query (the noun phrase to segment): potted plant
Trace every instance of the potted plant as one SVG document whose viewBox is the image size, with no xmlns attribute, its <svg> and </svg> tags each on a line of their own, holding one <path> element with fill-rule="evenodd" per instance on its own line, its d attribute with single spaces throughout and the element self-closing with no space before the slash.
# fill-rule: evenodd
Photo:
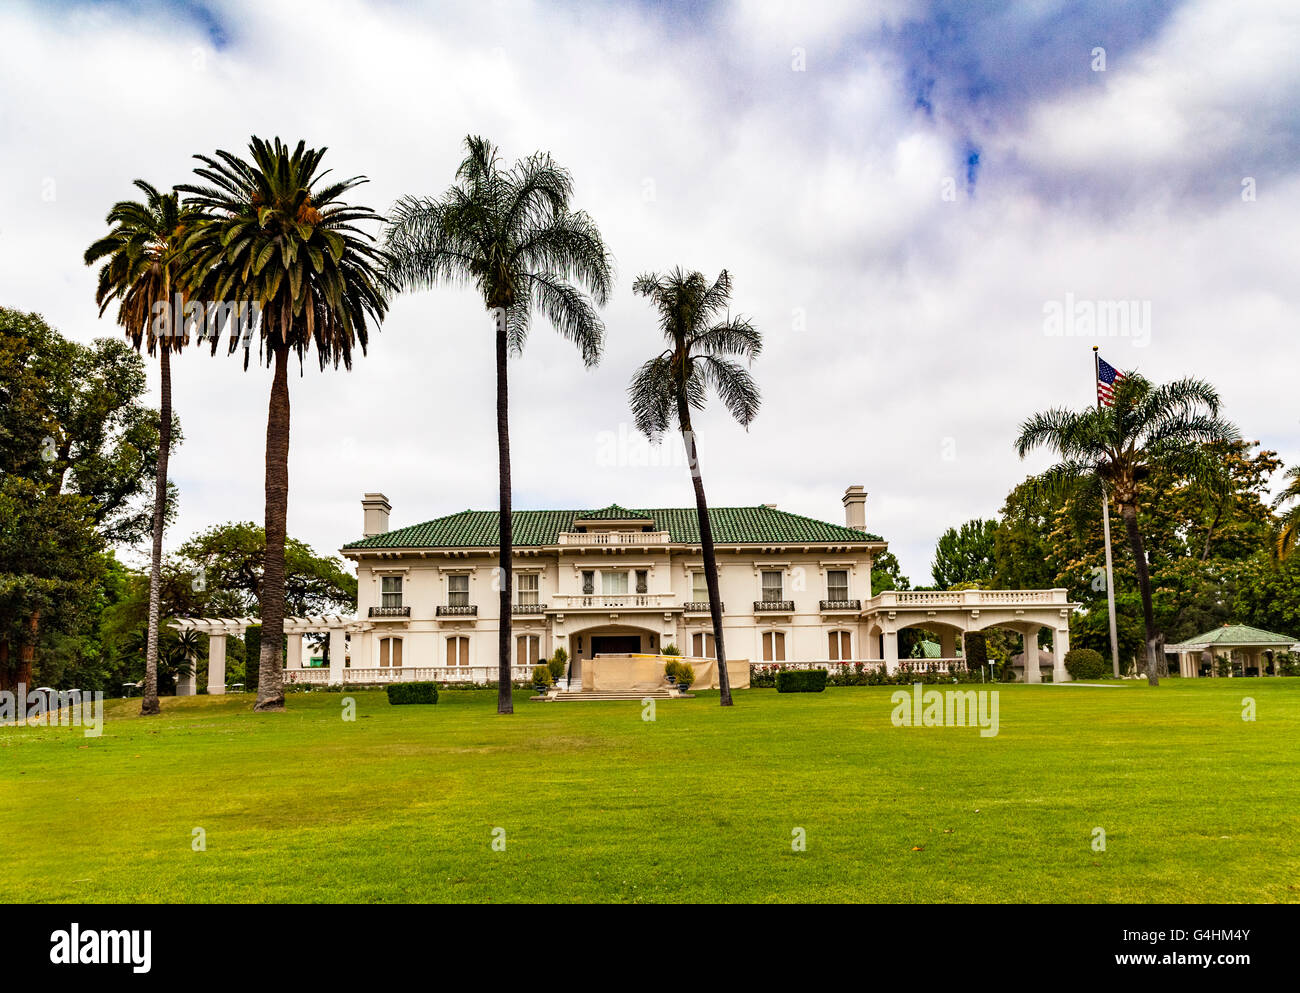
<svg viewBox="0 0 1300 993">
<path fill-rule="evenodd" d="M 677 685 L 680 692 L 686 692 L 694 682 L 695 674 L 692 666 L 689 663 L 683 662 L 679 664 L 677 671 Z"/>
<path fill-rule="evenodd" d="M 537 665 L 533 670 L 532 677 L 535 689 L 539 695 L 544 694 L 548 691 L 552 684 L 552 680 L 550 668 L 546 665 Z"/>
<path fill-rule="evenodd" d="M 665 678 L 671 688 L 676 683 L 682 663 L 675 658 L 671 658 L 665 663 L 664 672 Z M 665 654 L 669 654 L 665 649 Z"/>
<path fill-rule="evenodd" d="M 547 663 L 553 685 L 558 685 L 565 677 L 568 666 L 569 657 L 566 650 L 562 646 L 556 648 L 551 658 Z"/>
</svg>

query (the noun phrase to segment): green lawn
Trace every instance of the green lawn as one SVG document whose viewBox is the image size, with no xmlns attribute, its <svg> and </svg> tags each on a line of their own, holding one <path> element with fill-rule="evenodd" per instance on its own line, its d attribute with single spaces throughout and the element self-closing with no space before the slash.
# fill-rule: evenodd
<svg viewBox="0 0 1300 993">
<path fill-rule="evenodd" d="M 357 720 L 343 722 L 339 694 L 291 695 L 284 715 L 253 715 L 250 697 L 165 699 L 162 718 L 137 718 L 138 701 L 111 701 L 103 737 L 87 739 L 75 728 L 0 727 L 0 899 L 7 901 L 1300 901 L 1300 679 L 1174 680 L 1155 690 L 1131 682 L 1118 688 L 1001 686 L 999 735 L 982 739 L 975 728 L 895 728 L 890 721 L 892 688 L 832 688 L 817 696 L 743 690 L 727 712 L 712 694 L 658 704 L 656 723 L 645 723 L 638 703 L 538 704 L 518 695 L 514 718 L 495 716 L 495 692 L 444 692 L 438 706 L 390 707 L 381 692 L 355 692 Z M 1241 720 L 1243 695 L 1257 700 L 1258 720 Z M 207 851 L 190 850 L 195 827 L 206 831 Z M 806 830 L 807 851 L 791 851 L 795 827 Z M 506 851 L 492 850 L 493 828 L 505 828 Z M 1090 847 L 1096 826 L 1106 830 L 1106 851 Z"/>
</svg>

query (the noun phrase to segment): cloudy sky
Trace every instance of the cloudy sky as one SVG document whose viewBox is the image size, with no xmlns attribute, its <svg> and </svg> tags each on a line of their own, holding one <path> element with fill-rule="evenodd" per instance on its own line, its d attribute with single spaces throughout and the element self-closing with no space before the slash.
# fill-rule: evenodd
<svg viewBox="0 0 1300 993">
<path fill-rule="evenodd" d="M 1092 402 L 1092 344 L 1113 364 L 1160 380 L 1195 374 L 1215 382 L 1245 435 L 1300 461 L 1296 339 L 1300 307 L 1300 8 L 1292 0 L 880 2 L 466 3 L 298 2 L 61 2 L 0 6 L 0 304 L 37 312 L 78 340 L 115 333 L 110 317 L 99 321 L 82 253 L 136 176 L 165 187 L 189 179 L 193 153 L 243 149 L 251 133 L 328 146 L 325 165 L 370 179 L 357 198 L 383 212 L 403 193 L 438 194 L 450 184 L 467 133 L 488 135 L 509 159 L 547 149 L 576 176 L 576 205 L 594 215 L 617 261 L 618 284 L 607 309 L 608 347 L 599 368 L 585 371 L 574 349 L 539 321 L 512 374 L 515 507 L 691 505 L 690 481 L 675 450 L 650 451 L 636 442 L 623 393 L 635 366 L 661 348 L 651 310 L 630 292 L 637 274 L 677 266 L 733 273 L 735 307 L 765 333 L 765 351 L 753 370 L 765 393 L 762 413 L 747 434 L 715 410 L 698 422 L 708 494 L 713 505 L 765 504 L 839 522 L 845 485 L 867 486 L 869 527 L 889 539 L 914 583 L 928 582 L 933 542 L 946 527 L 997 512 L 1009 488 L 1045 461 L 1020 462 L 1010 448 L 1018 423 L 1039 408 Z M 446 289 L 401 297 L 354 370 L 294 373 L 289 532 L 329 551 L 360 534 L 362 492 L 380 489 L 392 500 L 394 526 L 496 502 L 491 326 L 471 291 Z M 195 352 L 174 363 L 175 401 L 187 440 L 172 464 L 183 502 L 169 544 L 220 520 L 260 519 L 268 371 Z M 1094 306 L 1110 318 L 1087 326 Z"/>
</svg>

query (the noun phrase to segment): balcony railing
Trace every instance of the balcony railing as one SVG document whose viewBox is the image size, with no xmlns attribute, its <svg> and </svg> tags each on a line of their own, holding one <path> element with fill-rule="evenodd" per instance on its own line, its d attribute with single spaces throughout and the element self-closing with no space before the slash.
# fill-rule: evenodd
<svg viewBox="0 0 1300 993">
<path fill-rule="evenodd" d="M 547 604 L 543 603 L 530 603 L 526 604 L 514 604 L 512 607 L 512 613 L 518 615 L 540 615 L 545 613 L 547 609 Z"/>
<path fill-rule="evenodd" d="M 667 609 L 674 606 L 675 594 L 669 593 L 647 593 L 601 594 L 560 594 L 554 598 L 562 609 L 649 608 Z"/>
<path fill-rule="evenodd" d="M 844 599 L 842 600 L 820 600 L 820 611 L 861 611 L 861 600 L 857 599 Z"/>
<path fill-rule="evenodd" d="M 987 590 L 971 589 L 961 591 L 885 591 L 872 598 L 868 603 L 872 608 L 885 607 L 922 607 L 926 608 L 1054 605 L 1069 606 L 1068 589 L 1036 590 Z"/>
<path fill-rule="evenodd" d="M 794 609 L 794 602 L 791 600 L 759 600 L 754 602 L 753 608 L 755 612 L 773 612 L 792 613 Z"/>
<path fill-rule="evenodd" d="M 370 607 L 367 615 L 371 618 L 408 618 L 410 615 L 410 605 L 406 606 L 388 606 Z"/>
<path fill-rule="evenodd" d="M 656 532 L 638 532 L 597 531 L 593 532 L 559 532 L 558 543 L 562 545 L 597 546 L 660 545 L 669 543 L 669 533 L 664 531 Z"/>
<path fill-rule="evenodd" d="M 691 601 L 683 604 L 683 611 L 689 613 L 711 613 L 711 606 L 709 601 Z M 719 609 L 725 612 L 725 603 L 719 603 Z"/>
<path fill-rule="evenodd" d="M 436 616 L 442 617 L 447 616 L 455 617 L 472 616 L 477 616 L 477 605 L 438 605 L 436 608 Z"/>
</svg>

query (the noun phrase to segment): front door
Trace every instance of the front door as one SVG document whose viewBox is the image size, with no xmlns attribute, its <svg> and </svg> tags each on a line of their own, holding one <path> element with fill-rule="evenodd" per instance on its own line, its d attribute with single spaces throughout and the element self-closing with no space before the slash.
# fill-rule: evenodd
<svg viewBox="0 0 1300 993">
<path fill-rule="evenodd" d="M 591 651 L 593 656 L 603 654 L 633 654 L 641 652 L 641 638 L 637 635 L 599 635 L 591 637 Z"/>
</svg>

